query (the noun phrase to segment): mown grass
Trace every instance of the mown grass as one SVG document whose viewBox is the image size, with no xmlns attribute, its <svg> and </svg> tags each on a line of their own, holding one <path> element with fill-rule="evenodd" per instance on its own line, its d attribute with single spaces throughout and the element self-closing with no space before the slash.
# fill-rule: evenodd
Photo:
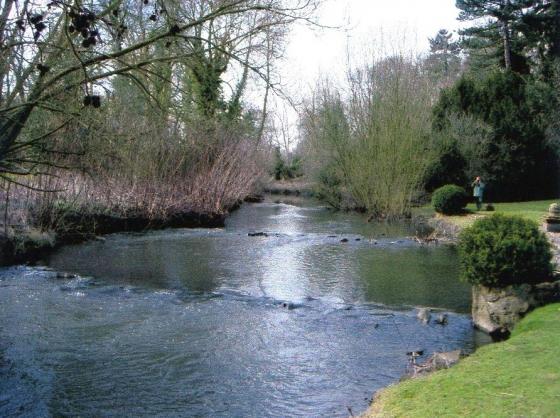
<svg viewBox="0 0 560 418">
<path fill-rule="evenodd" d="M 486 203 L 483 207 L 483 210 L 477 211 L 475 204 L 469 204 L 464 215 L 450 216 L 444 216 L 445 219 L 461 227 L 466 227 L 473 223 L 477 218 L 489 215 L 497 212 L 512 215 L 518 215 L 535 221 L 540 224 L 544 219 L 551 203 L 560 202 L 560 200 L 544 200 L 540 201 L 517 202 L 505 203 L 499 203 L 493 204 L 495 211 L 491 212 L 484 210 Z M 437 215 L 431 205 L 427 205 L 413 209 L 415 215 L 434 216 Z"/>
<path fill-rule="evenodd" d="M 509 340 L 483 347 L 451 369 L 440 371 L 426 377 L 410 380 L 388 388 L 383 391 L 364 417 L 529 417 L 560 417 L 560 304 L 552 304 L 534 311 L 522 320 L 515 328 Z"/>
</svg>

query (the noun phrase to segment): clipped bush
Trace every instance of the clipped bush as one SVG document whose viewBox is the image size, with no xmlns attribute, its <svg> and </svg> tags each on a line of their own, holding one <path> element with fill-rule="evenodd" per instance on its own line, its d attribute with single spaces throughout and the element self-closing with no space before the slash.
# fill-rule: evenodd
<svg viewBox="0 0 560 418">
<path fill-rule="evenodd" d="M 526 283 L 531 284 L 539 283 L 549 280 L 552 274 L 551 260 L 552 256 L 550 245 L 544 233 L 540 231 L 536 222 L 517 216 L 509 216 L 501 214 L 494 214 L 488 217 L 477 220 L 473 225 L 463 230 L 459 237 L 458 249 L 459 253 L 462 279 L 472 284 L 478 284 L 490 287 L 504 287 L 509 285 Z"/>
<path fill-rule="evenodd" d="M 446 185 L 439 188 L 432 194 L 432 204 L 436 212 L 447 215 L 460 214 L 467 205 L 468 197 L 465 189 L 459 186 L 450 184 L 451 185 Z"/>
</svg>

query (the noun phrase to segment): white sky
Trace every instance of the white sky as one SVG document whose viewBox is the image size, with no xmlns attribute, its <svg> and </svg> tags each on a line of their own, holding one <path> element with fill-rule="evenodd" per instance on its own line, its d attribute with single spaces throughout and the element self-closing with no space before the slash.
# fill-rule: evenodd
<svg viewBox="0 0 560 418">
<path fill-rule="evenodd" d="M 385 51 L 396 50 L 415 53 L 426 53 L 429 48 L 428 37 L 434 37 L 439 29 L 457 30 L 459 26 L 457 19 L 458 11 L 455 7 L 455 0 L 326 0 L 319 12 L 318 23 L 339 29 L 318 29 L 300 24 L 292 28 L 288 41 L 284 60 L 279 63 L 278 72 L 281 76 L 281 84 L 285 86 L 285 91 L 296 100 L 307 94 L 321 76 L 327 76 L 331 79 L 343 79 L 348 60 L 349 52 L 353 59 L 366 51 L 380 55 Z M 273 106 L 279 106 L 278 100 L 273 100 Z"/>
<path fill-rule="evenodd" d="M 285 62 L 281 64 L 282 81 L 289 85 L 295 82 L 304 82 L 308 85 L 313 84 L 321 74 L 335 75 L 343 73 L 347 60 L 348 50 L 358 53 L 363 49 L 395 48 L 408 51 L 425 52 L 429 49 L 428 38 L 434 36 L 439 29 L 457 30 L 459 23 L 456 19 L 458 11 L 455 7 L 455 0 L 327 0 L 321 9 L 318 20 L 320 24 L 339 28 L 341 29 L 315 29 L 301 25 L 296 26 L 290 34 L 285 56 Z M 305 86 L 297 86 L 297 91 Z"/>
</svg>

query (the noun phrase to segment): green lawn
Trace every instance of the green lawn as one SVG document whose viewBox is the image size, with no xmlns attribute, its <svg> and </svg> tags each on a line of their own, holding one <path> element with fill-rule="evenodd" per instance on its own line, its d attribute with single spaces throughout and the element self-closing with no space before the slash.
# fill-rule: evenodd
<svg viewBox="0 0 560 418">
<path fill-rule="evenodd" d="M 536 310 L 523 319 L 514 330 L 510 339 L 504 342 L 484 346 L 452 368 L 421 378 L 410 380 L 388 388 L 380 396 L 364 417 L 554 417 L 560 416 L 560 304 L 553 304 Z"/>
<path fill-rule="evenodd" d="M 549 205 L 556 202 L 560 202 L 560 200 L 545 200 L 543 201 L 515 202 L 509 203 L 499 203 L 493 204 L 496 213 L 497 212 L 513 215 L 519 215 L 537 222 L 541 223 L 546 215 Z M 468 204 L 466 215 L 456 216 L 446 216 L 445 218 L 460 226 L 469 226 L 477 217 L 485 216 L 495 212 L 477 211 L 475 204 Z M 417 215 L 430 216 L 434 216 L 435 212 L 430 204 L 414 209 L 413 213 Z"/>
</svg>

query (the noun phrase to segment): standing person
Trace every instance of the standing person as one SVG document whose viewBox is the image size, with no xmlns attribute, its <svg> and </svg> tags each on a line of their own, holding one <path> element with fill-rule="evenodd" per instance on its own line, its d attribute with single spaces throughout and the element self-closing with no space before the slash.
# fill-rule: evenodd
<svg viewBox="0 0 560 418">
<path fill-rule="evenodd" d="M 484 191 L 485 185 L 480 176 L 477 176 L 472 184 L 473 190 L 473 195 L 475 199 L 477 210 L 480 210 L 482 206 L 483 198 Z"/>
</svg>

